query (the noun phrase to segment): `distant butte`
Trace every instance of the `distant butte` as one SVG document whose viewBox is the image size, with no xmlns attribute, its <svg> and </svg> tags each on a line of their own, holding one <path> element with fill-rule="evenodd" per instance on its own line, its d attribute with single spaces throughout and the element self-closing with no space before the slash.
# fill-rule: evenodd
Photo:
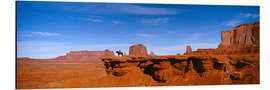
<svg viewBox="0 0 270 90">
<path fill-rule="evenodd" d="M 56 60 L 83 60 L 96 61 L 100 61 L 101 58 L 106 57 L 113 57 L 114 55 L 113 51 L 107 49 L 104 51 L 89 51 L 85 50 L 79 51 L 71 51 L 65 55 L 63 56 L 56 57 Z"/>
<path fill-rule="evenodd" d="M 136 44 L 131 46 L 130 45 L 129 52 L 129 56 L 148 56 L 147 50 L 146 46 L 145 46 L 142 44 Z"/>
</svg>

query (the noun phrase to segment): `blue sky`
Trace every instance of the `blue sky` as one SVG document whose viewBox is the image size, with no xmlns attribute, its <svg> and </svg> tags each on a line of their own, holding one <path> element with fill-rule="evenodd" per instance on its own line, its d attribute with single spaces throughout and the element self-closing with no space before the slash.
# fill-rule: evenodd
<svg viewBox="0 0 270 90">
<path fill-rule="evenodd" d="M 120 49 L 127 53 L 128 53 L 129 46 L 140 43 L 146 45 L 149 52 L 152 51 L 158 55 L 174 55 L 178 53 L 184 53 L 186 44 L 190 44 L 194 50 L 201 48 L 216 48 L 221 41 L 221 31 L 225 30 L 229 30 L 240 24 L 259 21 L 259 6 L 239 6 L 205 5 L 185 5 L 163 4 L 147 4 L 103 3 L 77 2 L 48 2 L 26 1 L 17 1 L 17 53 L 18 57 L 45 58 L 53 58 L 62 55 L 70 51 L 85 50 L 102 50 L 109 49 L 115 51 Z"/>
</svg>

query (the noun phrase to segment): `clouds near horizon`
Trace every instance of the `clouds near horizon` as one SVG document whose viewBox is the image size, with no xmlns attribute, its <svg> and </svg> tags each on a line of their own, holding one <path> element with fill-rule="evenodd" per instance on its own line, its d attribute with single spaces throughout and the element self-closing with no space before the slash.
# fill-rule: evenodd
<svg viewBox="0 0 270 90">
<path fill-rule="evenodd" d="M 58 33 L 44 32 L 18 32 L 18 36 L 21 37 L 48 37 L 61 35 Z"/>
</svg>

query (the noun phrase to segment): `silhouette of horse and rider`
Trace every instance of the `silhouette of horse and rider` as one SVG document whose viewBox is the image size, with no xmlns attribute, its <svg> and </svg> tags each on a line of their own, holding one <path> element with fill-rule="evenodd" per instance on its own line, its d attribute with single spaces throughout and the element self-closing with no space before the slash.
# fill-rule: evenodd
<svg viewBox="0 0 270 90">
<path fill-rule="evenodd" d="M 117 56 L 123 56 L 123 52 L 120 50 L 119 50 L 115 52 L 119 55 Z"/>
</svg>

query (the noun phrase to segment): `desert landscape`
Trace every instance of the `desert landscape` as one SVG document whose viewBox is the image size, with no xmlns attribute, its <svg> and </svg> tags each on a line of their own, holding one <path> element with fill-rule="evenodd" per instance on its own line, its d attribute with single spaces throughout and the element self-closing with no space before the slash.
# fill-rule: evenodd
<svg viewBox="0 0 270 90">
<path fill-rule="evenodd" d="M 194 51 L 192 49 L 192 44 L 186 46 L 185 54 L 167 55 L 156 55 L 155 52 L 148 53 L 148 50 L 144 43 L 133 45 L 129 47 L 129 53 L 120 55 L 114 51 L 107 49 L 103 51 L 90 51 L 86 50 L 80 51 L 71 51 L 65 55 L 49 59 L 36 59 L 25 57 L 17 57 L 17 73 L 16 77 L 17 83 L 17 88 L 22 89 L 53 88 L 84 88 L 107 87 L 130 87 L 153 86 L 171 86 L 194 85 L 211 85 L 246 84 L 260 84 L 260 23 L 257 22 L 238 25 L 233 30 L 227 30 L 220 32 L 221 36 L 221 41 L 217 48 L 201 48 Z"/>
</svg>

